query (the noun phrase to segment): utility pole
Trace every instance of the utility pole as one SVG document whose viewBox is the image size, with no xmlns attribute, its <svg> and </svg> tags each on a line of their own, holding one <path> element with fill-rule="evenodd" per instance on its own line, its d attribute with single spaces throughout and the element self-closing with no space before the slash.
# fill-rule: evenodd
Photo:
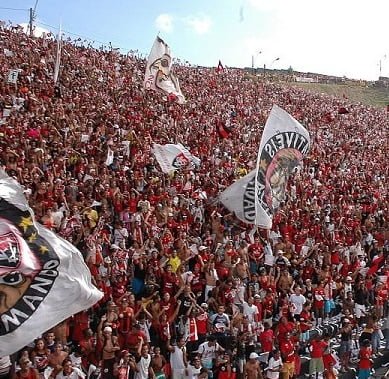
<svg viewBox="0 0 389 379">
<path fill-rule="evenodd" d="M 29 11 L 30 15 L 29 22 L 29 34 L 31 38 L 33 35 L 33 13 L 34 13 L 32 8 L 30 8 Z"/>
</svg>

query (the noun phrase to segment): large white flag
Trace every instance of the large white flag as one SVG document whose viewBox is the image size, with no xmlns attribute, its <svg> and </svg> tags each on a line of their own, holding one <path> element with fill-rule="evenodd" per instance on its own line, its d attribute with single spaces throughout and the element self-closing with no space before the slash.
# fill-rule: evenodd
<svg viewBox="0 0 389 379">
<path fill-rule="evenodd" d="M 162 172 L 166 173 L 170 173 L 173 171 L 185 168 L 189 168 L 200 165 L 200 159 L 194 156 L 181 144 L 167 144 L 165 145 L 153 144 L 152 151 L 158 162 L 161 168 Z"/>
<path fill-rule="evenodd" d="M 178 80 L 172 71 L 172 59 L 170 49 L 168 45 L 163 40 L 157 36 L 150 53 L 147 63 L 144 81 L 144 88 L 147 89 L 158 90 L 176 98 L 178 103 L 181 104 L 185 103 L 185 99 L 181 91 Z"/>
<path fill-rule="evenodd" d="M 272 225 L 272 216 L 284 199 L 287 181 L 293 169 L 299 165 L 303 157 L 308 153 L 310 145 L 310 139 L 308 131 L 289 114 L 275 105 L 272 110 L 264 128 L 258 154 L 257 168 L 227 188 L 219 195 L 219 199 L 225 207 L 235 214 L 237 218 L 246 223 L 253 224 L 266 229 L 270 229 Z"/>
<path fill-rule="evenodd" d="M 61 26 L 60 24 L 59 32 L 57 38 L 57 45 L 56 58 L 54 70 L 54 77 L 53 75 L 54 80 L 54 84 L 56 84 L 59 76 L 60 64 L 61 57 L 62 43 L 62 33 Z"/>
<path fill-rule="evenodd" d="M 96 289 L 91 282 L 91 275 L 79 251 L 71 244 L 36 222 L 18 183 L 9 177 L 1 169 L 0 174 L 0 357 L 11 354 L 22 348 L 44 332 L 72 315 L 88 308 L 95 304 L 102 297 L 102 293 Z"/>
<path fill-rule="evenodd" d="M 279 207 L 285 198 L 285 192 L 288 179 L 294 168 L 300 164 L 304 156 L 308 153 L 310 146 L 310 137 L 308 132 L 301 124 L 285 111 L 276 105 L 274 105 L 266 122 L 259 147 L 255 179 L 255 224 L 267 229 L 272 228 L 272 217 Z"/>
<path fill-rule="evenodd" d="M 237 218 L 248 224 L 255 224 L 255 177 L 256 170 L 253 170 L 248 174 L 235 182 L 226 189 L 219 195 L 219 199 L 227 209 L 234 213 Z"/>
</svg>

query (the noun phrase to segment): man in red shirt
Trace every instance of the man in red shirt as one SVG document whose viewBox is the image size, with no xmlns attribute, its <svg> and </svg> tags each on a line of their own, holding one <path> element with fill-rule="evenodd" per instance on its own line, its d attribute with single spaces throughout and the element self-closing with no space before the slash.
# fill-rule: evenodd
<svg viewBox="0 0 389 379">
<path fill-rule="evenodd" d="M 264 322 L 264 329 L 259 335 L 258 339 L 261 344 L 262 352 L 266 352 L 270 353 L 273 349 L 274 332 L 271 328 L 269 323 L 268 322 Z"/>
<path fill-rule="evenodd" d="M 359 366 L 358 379 L 367 379 L 370 377 L 371 373 L 372 364 L 373 362 L 371 358 L 372 356 L 372 350 L 370 341 L 367 339 L 362 342 L 362 345 L 359 354 Z"/>
<path fill-rule="evenodd" d="M 283 364 L 282 373 L 283 371 L 283 378 L 286 379 L 290 379 L 294 377 L 295 371 L 295 350 L 294 343 L 292 342 L 290 333 L 287 333 L 284 340 L 280 343 L 280 348 Z"/>
<path fill-rule="evenodd" d="M 316 325 L 321 325 L 324 315 L 324 297 L 325 295 L 323 285 L 320 281 L 317 286 L 314 290 L 314 305 L 313 305 L 316 321 Z"/>
<path fill-rule="evenodd" d="M 328 343 L 324 340 L 323 340 L 318 336 L 317 336 L 310 342 L 311 359 L 309 363 L 309 372 L 312 378 L 315 373 L 316 377 L 317 377 L 324 372 L 323 354 L 328 346 Z"/>
</svg>

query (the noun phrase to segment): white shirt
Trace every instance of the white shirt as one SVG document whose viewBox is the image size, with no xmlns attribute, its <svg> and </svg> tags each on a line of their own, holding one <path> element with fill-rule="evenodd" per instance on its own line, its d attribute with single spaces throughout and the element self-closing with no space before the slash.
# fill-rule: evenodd
<svg viewBox="0 0 389 379">
<path fill-rule="evenodd" d="M 208 340 L 199 346 L 198 351 L 201 357 L 202 362 L 203 361 L 209 361 L 216 358 L 216 351 L 217 351 L 221 350 L 221 346 L 216 342 L 216 344 L 212 346 L 209 346 Z"/>
<path fill-rule="evenodd" d="M 298 315 L 302 312 L 303 308 L 303 306 L 306 302 L 306 298 L 302 295 L 292 294 L 289 299 L 290 303 L 294 306 L 293 313 L 294 315 Z"/>
<path fill-rule="evenodd" d="M 196 368 L 195 366 L 189 365 L 188 366 L 188 373 L 187 378 L 190 379 L 197 379 L 202 367 Z"/>
<path fill-rule="evenodd" d="M 267 374 L 266 375 L 268 379 L 278 379 L 280 375 L 280 372 L 275 372 L 270 370 L 275 369 L 280 369 L 282 365 L 282 361 L 281 358 L 275 360 L 273 356 L 272 358 L 269 359 L 268 366 Z"/>
<path fill-rule="evenodd" d="M 136 363 L 137 371 L 134 376 L 134 379 L 148 379 L 149 375 L 149 369 L 151 361 L 151 356 L 152 355 L 148 354 L 146 359 L 144 356 L 141 356 L 138 362 Z"/>
<path fill-rule="evenodd" d="M 255 321 L 254 318 L 255 315 L 259 313 L 257 306 L 253 304 L 251 306 L 246 302 L 244 302 L 243 305 L 243 315 L 246 316 L 247 316 L 248 320 L 250 323 Z"/>
<path fill-rule="evenodd" d="M 170 363 L 172 370 L 183 370 L 186 368 L 184 362 L 184 355 L 186 352 L 186 348 L 184 347 L 180 348 L 177 346 L 172 346 L 174 347 L 174 351 L 170 353 Z"/>
<path fill-rule="evenodd" d="M 73 367 L 73 370 L 70 375 L 65 375 L 62 370 L 59 374 L 56 375 L 56 379 L 83 379 L 85 378 L 85 374 L 80 370 L 77 368 Z"/>
</svg>

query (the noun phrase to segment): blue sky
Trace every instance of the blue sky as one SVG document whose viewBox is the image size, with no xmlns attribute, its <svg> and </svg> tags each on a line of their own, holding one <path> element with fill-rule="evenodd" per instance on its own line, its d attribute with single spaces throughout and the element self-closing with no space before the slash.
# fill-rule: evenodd
<svg viewBox="0 0 389 379">
<path fill-rule="evenodd" d="M 132 49 L 147 55 L 157 33 L 169 44 L 174 56 L 192 63 L 208 66 L 216 66 L 219 59 L 228 66 L 243 67 L 251 66 L 253 55 L 255 67 L 287 68 L 291 65 L 295 70 L 347 76 L 351 78 L 377 79 L 381 61 L 381 74 L 389 77 L 389 0 L 295 0 L 167 0 L 163 1 L 147 0 L 140 1 L 124 0 L 39 0 L 36 12 L 37 26 L 51 29 L 47 25 L 58 26 L 61 21 L 63 29 L 105 43 L 112 42 L 113 46 L 120 47 L 125 51 Z M 1 7 L 21 8 L 26 9 L 34 6 L 36 0 L 1 0 L 0 7 L 0 19 L 20 23 L 28 21 L 28 12 L 6 10 Z"/>
</svg>

